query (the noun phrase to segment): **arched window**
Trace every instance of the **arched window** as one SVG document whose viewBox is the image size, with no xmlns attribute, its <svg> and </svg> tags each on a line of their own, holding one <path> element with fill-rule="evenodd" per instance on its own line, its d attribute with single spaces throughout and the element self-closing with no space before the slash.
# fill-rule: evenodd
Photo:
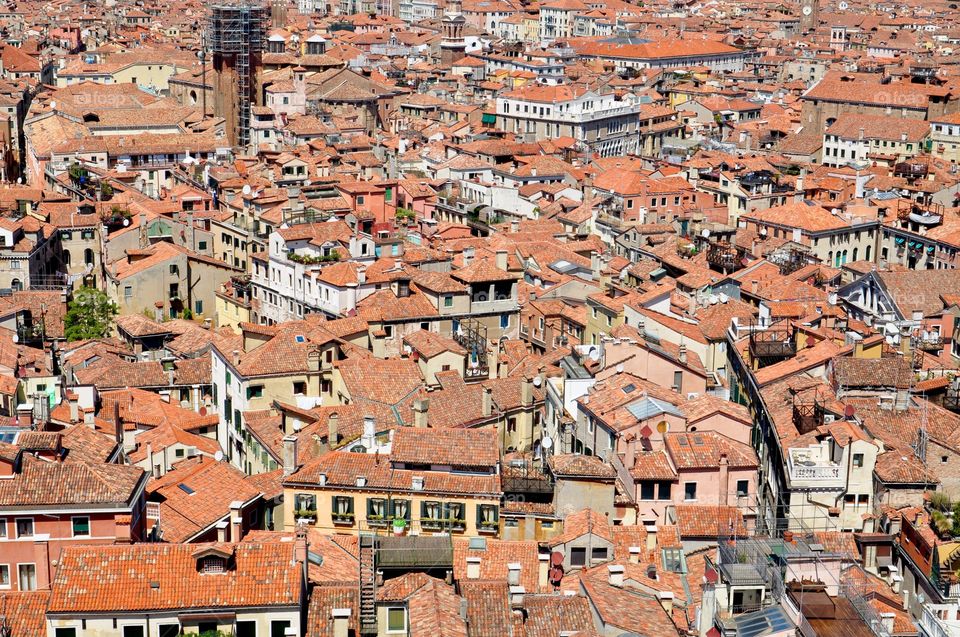
<svg viewBox="0 0 960 637">
<path fill-rule="evenodd" d="M 84 261 L 86 265 L 94 265 L 94 251 L 88 247 L 84 252 Z"/>
<path fill-rule="evenodd" d="M 198 97 L 196 91 L 194 90 L 190 90 L 189 95 L 189 100 L 191 105 L 195 105 L 197 102 Z"/>
<path fill-rule="evenodd" d="M 852 253 L 852 259 L 855 263 L 857 261 L 858 253 L 858 248 L 854 247 Z"/>
<path fill-rule="evenodd" d="M 23 289 L 23 285 L 22 283 L 19 279 L 15 278 L 11 281 L 11 287 L 13 291 L 22 291 Z"/>
<path fill-rule="evenodd" d="M 70 267 L 71 265 L 71 256 L 69 250 L 63 250 L 63 262 L 66 267 Z"/>
<path fill-rule="evenodd" d="M 868 245 L 865 250 L 865 259 L 870 262 L 871 256 L 871 250 L 872 246 Z"/>
</svg>

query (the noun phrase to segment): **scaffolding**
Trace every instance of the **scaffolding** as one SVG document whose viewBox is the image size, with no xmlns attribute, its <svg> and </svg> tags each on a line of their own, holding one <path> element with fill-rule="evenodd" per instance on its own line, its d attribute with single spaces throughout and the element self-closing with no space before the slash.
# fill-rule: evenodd
<svg viewBox="0 0 960 637">
<path fill-rule="evenodd" d="M 235 144 L 243 149 L 249 145 L 251 113 L 258 87 L 256 81 L 265 42 L 265 26 L 269 17 L 269 9 L 261 5 L 242 2 L 235 4 L 221 4 L 212 6 L 209 24 L 209 45 L 214 57 L 214 68 L 221 74 L 226 67 L 235 74 L 234 92 L 230 97 L 230 107 L 234 112 Z M 224 90 L 219 85 L 216 90 Z"/>
</svg>

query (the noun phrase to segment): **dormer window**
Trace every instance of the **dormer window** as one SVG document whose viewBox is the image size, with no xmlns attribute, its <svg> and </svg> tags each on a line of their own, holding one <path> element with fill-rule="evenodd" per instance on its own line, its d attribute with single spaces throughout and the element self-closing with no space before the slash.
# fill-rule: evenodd
<svg viewBox="0 0 960 637">
<path fill-rule="evenodd" d="M 209 556 L 202 559 L 201 564 L 201 571 L 204 573 L 224 573 L 226 566 L 226 562 L 224 558 L 219 556 Z"/>
</svg>

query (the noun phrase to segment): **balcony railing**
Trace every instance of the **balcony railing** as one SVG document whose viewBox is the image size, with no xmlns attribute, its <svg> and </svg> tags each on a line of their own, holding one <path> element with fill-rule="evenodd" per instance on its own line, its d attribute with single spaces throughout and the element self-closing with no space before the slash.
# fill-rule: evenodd
<svg viewBox="0 0 960 637">
<path fill-rule="evenodd" d="M 833 482 L 841 479 L 841 469 L 840 465 L 834 463 L 822 464 L 815 461 L 797 457 L 792 453 L 788 455 L 788 464 L 789 474 L 792 481 Z"/>
</svg>

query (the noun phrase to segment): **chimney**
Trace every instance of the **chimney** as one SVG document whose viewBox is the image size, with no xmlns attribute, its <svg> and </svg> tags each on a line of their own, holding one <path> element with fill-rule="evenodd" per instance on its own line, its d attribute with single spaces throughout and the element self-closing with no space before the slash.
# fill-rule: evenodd
<svg viewBox="0 0 960 637">
<path fill-rule="evenodd" d="M 755 295 L 757 293 L 758 289 L 758 285 L 759 285 L 757 280 L 751 280 L 751 293 Z"/>
<path fill-rule="evenodd" d="M 123 430 L 123 424 L 120 417 L 120 407 L 119 400 L 114 400 L 113 407 L 113 412 L 115 431 L 115 437 L 117 444 L 122 446 L 124 441 Z"/>
<path fill-rule="evenodd" d="M 78 396 L 73 392 L 68 392 L 67 395 L 69 407 L 70 421 L 72 425 L 79 421 L 79 413 Z"/>
<path fill-rule="evenodd" d="M 662 607 L 667 614 L 672 615 L 674 593 L 671 591 L 658 591 L 657 595 Z"/>
<path fill-rule="evenodd" d="M 33 419 L 33 409 L 32 405 L 19 405 L 17 408 L 17 424 L 21 427 L 31 427 Z"/>
<path fill-rule="evenodd" d="M 650 551 L 655 550 L 657 546 L 657 530 L 655 522 L 649 522 L 644 524 L 647 535 L 647 550 Z"/>
<path fill-rule="evenodd" d="M 331 612 L 333 627 L 333 637 L 349 637 L 349 624 L 352 611 L 350 608 L 334 608 Z"/>
<path fill-rule="evenodd" d="M 548 589 L 549 583 L 550 557 L 549 553 L 542 553 L 538 555 L 538 586 L 541 591 Z"/>
<path fill-rule="evenodd" d="M 880 615 L 880 620 L 888 635 L 889 634 L 894 634 L 894 625 L 896 614 L 893 612 L 881 612 Z"/>
<path fill-rule="evenodd" d="M 474 257 L 475 253 L 475 249 L 472 247 L 467 247 L 463 249 L 463 266 L 467 267 L 472 264 Z"/>
<path fill-rule="evenodd" d="M 594 280 L 599 280 L 600 276 L 601 269 L 601 265 L 600 254 L 594 250 L 590 255 L 591 261 L 591 270 Z"/>
<path fill-rule="evenodd" d="M 481 557 L 467 557 L 466 560 L 467 564 L 466 571 L 466 575 L 467 579 L 479 579 L 480 575 Z"/>
<path fill-rule="evenodd" d="M 373 416 L 368 415 L 363 417 L 363 430 L 361 438 L 361 444 L 368 450 L 372 450 L 375 445 L 375 420 Z"/>
<path fill-rule="evenodd" d="M 334 448 L 339 441 L 339 435 L 338 426 L 339 416 L 337 412 L 333 412 L 328 417 L 328 445 L 331 449 Z"/>
<path fill-rule="evenodd" d="M 719 474 L 720 496 L 720 505 L 728 505 L 729 489 L 729 461 L 726 453 L 721 453 L 719 461 Z"/>
<path fill-rule="evenodd" d="M 430 402 L 428 398 L 421 398 L 414 401 L 413 405 L 414 415 L 414 426 L 418 428 L 428 428 L 428 411 Z"/>
<path fill-rule="evenodd" d="M 506 271 L 508 268 L 508 252 L 505 250 L 497 250 L 495 256 L 495 263 L 497 268 Z"/>
<path fill-rule="evenodd" d="M 513 562 L 507 564 L 508 573 L 508 577 L 507 581 L 509 586 L 520 586 L 520 581 L 521 569 L 522 567 L 520 563 Z"/>
<path fill-rule="evenodd" d="M 628 550 L 629 552 L 629 562 L 632 564 L 639 564 L 640 558 L 642 551 L 642 547 L 638 546 L 630 546 Z"/>
<path fill-rule="evenodd" d="M 862 141 L 864 139 L 865 135 L 865 128 L 861 126 L 859 129 L 858 140 Z"/>
<path fill-rule="evenodd" d="M 512 609 L 517 610 L 522 609 L 524 605 L 525 587 L 517 585 L 515 586 L 509 586 L 509 591 L 511 607 Z"/>
<path fill-rule="evenodd" d="M 512 219 L 510 223 L 510 231 L 514 233 L 515 233 L 519 232 L 520 228 L 520 221 L 516 219 Z"/>
<path fill-rule="evenodd" d="M 658 581 L 658 577 L 657 568 L 654 563 L 650 563 L 647 567 L 646 571 L 646 575 L 650 580 Z"/>
<path fill-rule="evenodd" d="M 175 383 L 175 370 L 173 369 L 169 369 L 171 370 L 167 370 L 168 384 L 169 385 L 174 385 Z"/>
<path fill-rule="evenodd" d="M 636 460 L 636 450 L 637 438 L 635 434 L 628 434 L 626 441 L 626 451 L 624 461 L 625 468 L 629 470 L 635 466 Z"/>
<path fill-rule="evenodd" d="M 799 203 L 803 201 L 805 192 L 804 189 L 804 185 L 806 173 L 806 169 L 801 168 L 800 173 L 796 180 L 796 193 L 794 197 L 794 202 Z"/>
<path fill-rule="evenodd" d="M 298 452 L 298 437 L 295 435 L 288 435 L 283 437 L 282 441 L 283 449 L 283 473 L 284 477 L 290 476 L 297 470 Z"/>
<path fill-rule="evenodd" d="M 492 414 L 493 399 L 492 401 L 492 389 L 488 387 L 482 387 L 482 412 L 484 417 L 490 417 Z"/>
<path fill-rule="evenodd" d="M 678 349 L 678 358 L 680 363 L 687 364 L 687 348 L 685 344 L 681 343 Z"/>
<path fill-rule="evenodd" d="M 243 502 L 239 500 L 231 501 L 230 508 L 230 542 L 236 543 L 241 541 L 243 533 L 243 521 L 242 512 Z"/>
<path fill-rule="evenodd" d="M 611 564 L 607 566 L 608 572 L 608 580 L 610 585 L 618 588 L 622 588 L 624 584 L 624 574 L 625 570 L 624 566 L 616 564 Z"/>
<path fill-rule="evenodd" d="M 521 382 L 521 407 L 530 407 L 533 403 L 533 379 L 528 377 L 524 376 Z"/>
</svg>

